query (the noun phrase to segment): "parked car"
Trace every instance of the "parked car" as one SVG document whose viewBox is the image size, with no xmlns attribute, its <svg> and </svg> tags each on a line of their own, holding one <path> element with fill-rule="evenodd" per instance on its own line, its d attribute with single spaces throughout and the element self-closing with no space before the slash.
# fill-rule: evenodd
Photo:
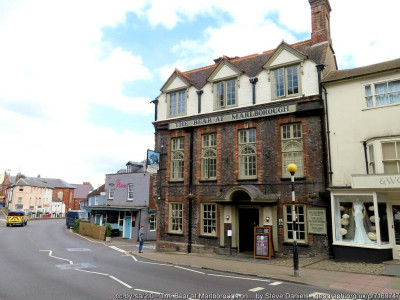
<svg viewBox="0 0 400 300">
<path fill-rule="evenodd" d="M 26 226 L 28 221 L 28 217 L 26 215 L 24 211 L 10 211 L 8 214 L 6 223 L 7 225 L 7 227 L 15 225 Z"/>
<path fill-rule="evenodd" d="M 83 220 L 87 221 L 88 219 L 88 214 L 86 211 L 82 210 L 69 210 L 66 217 L 66 224 L 67 228 L 70 228 L 74 226 L 76 220 Z"/>
</svg>

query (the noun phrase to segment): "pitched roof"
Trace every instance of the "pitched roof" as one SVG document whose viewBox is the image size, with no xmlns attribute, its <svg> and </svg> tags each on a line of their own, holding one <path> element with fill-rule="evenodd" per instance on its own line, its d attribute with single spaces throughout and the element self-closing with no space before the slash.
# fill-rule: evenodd
<svg viewBox="0 0 400 300">
<path fill-rule="evenodd" d="M 74 198 L 77 199 L 82 199 L 87 197 L 89 193 L 89 192 L 93 191 L 93 188 L 91 184 L 72 184 L 76 189 L 75 188 L 74 194 Z"/>
<path fill-rule="evenodd" d="M 98 195 L 99 195 L 103 192 L 105 192 L 105 184 L 102 185 L 88 194 L 87 197 Z"/>
<path fill-rule="evenodd" d="M 40 181 L 28 179 L 29 178 L 20 178 L 15 185 L 18 186 L 29 186 L 45 188 L 53 189 L 54 188 L 46 183 Z"/>
<path fill-rule="evenodd" d="M 61 188 L 74 189 L 76 188 L 72 185 L 60 179 L 51 178 L 33 177 L 26 177 L 26 179 L 43 182 L 54 188 Z"/>
<path fill-rule="evenodd" d="M 324 83 L 328 83 L 337 81 L 342 80 L 355 78 L 364 76 L 369 75 L 396 70 L 400 70 L 400 59 L 393 60 L 387 61 L 384 62 L 357 68 L 343 70 L 335 71 L 330 72 L 323 80 Z"/>
<path fill-rule="evenodd" d="M 200 89 L 206 85 L 208 78 L 218 65 L 221 59 L 225 59 L 250 77 L 253 77 L 257 75 L 263 70 L 263 66 L 274 53 L 276 49 L 265 51 L 261 54 L 254 54 L 242 57 L 236 57 L 232 58 L 225 56 L 216 60 L 215 64 L 184 72 L 179 72 L 187 78 L 189 82 L 193 84 L 195 88 Z M 307 40 L 300 42 L 287 46 L 289 46 L 304 54 L 310 59 L 319 64 L 324 62 L 327 50 L 331 45 L 327 42 L 316 44 L 312 44 L 312 40 Z M 173 74 L 177 71 L 175 70 Z"/>
</svg>

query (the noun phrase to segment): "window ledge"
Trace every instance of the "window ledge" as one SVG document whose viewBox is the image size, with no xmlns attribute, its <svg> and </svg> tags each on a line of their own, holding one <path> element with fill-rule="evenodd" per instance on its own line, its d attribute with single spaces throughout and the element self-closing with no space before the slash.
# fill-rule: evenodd
<svg viewBox="0 0 400 300">
<path fill-rule="evenodd" d="M 247 181 L 258 181 L 258 178 L 246 178 L 248 179 L 244 178 L 238 178 L 237 181 L 242 181 L 240 182 Z"/>
<path fill-rule="evenodd" d="M 198 181 L 202 183 L 213 182 L 217 182 L 217 180 L 215 179 L 201 179 Z"/>
<path fill-rule="evenodd" d="M 297 246 L 302 247 L 309 247 L 309 244 L 306 242 L 299 242 L 298 240 L 297 245 Z M 290 245 L 293 245 L 293 242 L 287 241 L 286 241 L 282 244 L 288 246 Z"/>
<path fill-rule="evenodd" d="M 215 236 L 213 235 L 208 235 L 202 234 L 198 236 L 202 238 L 219 239 L 218 238 L 215 234 Z"/>
<path fill-rule="evenodd" d="M 167 234 L 169 235 L 182 236 L 183 236 L 183 233 L 168 232 Z"/>
<path fill-rule="evenodd" d="M 168 183 L 173 183 L 171 184 L 175 183 L 179 184 L 180 183 L 184 183 L 184 180 L 169 180 Z"/>
</svg>

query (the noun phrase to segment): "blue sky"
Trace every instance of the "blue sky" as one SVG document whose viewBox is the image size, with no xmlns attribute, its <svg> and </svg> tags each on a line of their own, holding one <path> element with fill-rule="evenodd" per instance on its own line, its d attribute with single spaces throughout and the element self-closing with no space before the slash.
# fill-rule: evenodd
<svg viewBox="0 0 400 300">
<path fill-rule="evenodd" d="M 96 187 L 104 182 L 104 174 L 123 168 L 127 161 L 143 161 L 147 149 L 154 149 L 154 136 L 152 122 L 154 118 L 154 106 L 149 102 L 159 95 L 161 87 L 175 68 L 184 71 L 212 64 L 214 59 L 222 55 L 243 56 L 275 48 L 283 40 L 292 43 L 310 38 L 311 25 L 310 8 L 308 0 L 256 0 L 251 2 L 232 0 L 134 0 L 107 1 L 103 0 L 68 1 L 54 0 L 0 0 L 0 133 L 2 144 L 0 159 L 0 171 L 10 169 L 13 176 L 19 171 L 27 175 L 60 178 L 72 183 L 91 182 Z M 361 66 L 398 58 L 399 41 L 393 35 L 400 6 L 398 0 L 382 0 L 378 2 L 367 0 L 329 0 L 332 7 L 331 24 L 333 46 L 340 69 Z"/>
</svg>

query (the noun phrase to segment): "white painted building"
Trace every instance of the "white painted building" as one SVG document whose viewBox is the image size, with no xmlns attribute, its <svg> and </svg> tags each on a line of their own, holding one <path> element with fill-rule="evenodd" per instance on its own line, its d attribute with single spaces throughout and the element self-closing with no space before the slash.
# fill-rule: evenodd
<svg viewBox="0 0 400 300">
<path fill-rule="evenodd" d="M 326 102 L 328 122 L 328 137 L 331 196 L 333 247 L 336 260 L 353 260 L 378 262 L 393 259 L 400 259 L 400 96 L 400 59 L 360 68 L 332 72 L 323 80 L 327 93 L 325 98 Z"/>
</svg>

